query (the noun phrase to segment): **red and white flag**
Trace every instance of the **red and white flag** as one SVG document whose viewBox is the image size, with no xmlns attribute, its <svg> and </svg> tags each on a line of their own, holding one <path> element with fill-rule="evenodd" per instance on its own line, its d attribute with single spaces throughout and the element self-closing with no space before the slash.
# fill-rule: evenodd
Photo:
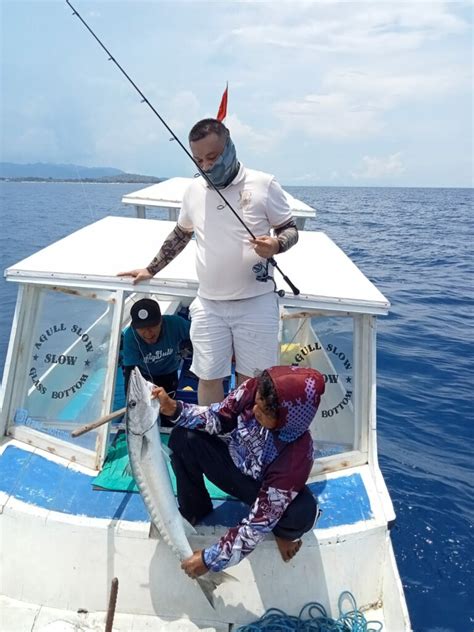
<svg viewBox="0 0 474 632">
<path fill-rule="evenodd" d="M 227 113 L 228 90 L 228 84 L 227 82 L 226 87 L 226 88 L 222 96 L 220 104 L 217 115 L 217 120 L 222 121 L 224 121 L 226 117 Z"/>
</svg>

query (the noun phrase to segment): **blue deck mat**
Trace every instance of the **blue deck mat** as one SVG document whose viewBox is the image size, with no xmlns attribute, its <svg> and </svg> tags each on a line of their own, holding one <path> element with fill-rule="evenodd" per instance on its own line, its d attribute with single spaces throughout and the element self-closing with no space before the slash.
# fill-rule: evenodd
<svg viewBox="0 0 474 632">
<path fill-rule="evenodd" d="M 126 436 L 125 433 L 117 437 L 117 439 L 109 449 L 102 470 L 92 482 L 94 489 L 123 492 L 133 492 L 138 493 L 138 488 L 133 478 L 129 460 Z M 211 498 L 216 500 L 229 499 L 233 497 L 224 492 L 204 477 L 205 484 Z M 174 493 L 176 494 L 176 478 L 170 462 L 168 460 L 167 465 Z M 168 445 L 169 435 L 162 433 L 161 440 L 164 445 Z"/>
<path fill-rule="evenodd" d="M 0 490 L 22 501 L 39 507 L 72 515 L 82 515 L 94 518 L 119 519 L 135 521 L 149 521 L 148 514 L 140 495 L 128 492 L 93 491 L 92 486 L 93 476 L 74 471 L 37 454 L 23 450 L 15 446 L 8 446 L 0 456 Z M 356 473 L 324 481 L 312 483 L 308 486 L 318 499 L 323 513 L 318 525 L 322 528 L 353 524 L 362 520 L 370 520 L 373 516 L 368 496 L 361 475 Z M 208 525 L 233 526 L 248 514 L 248 508 L 245 504 L 235 500 L 214 501 L 214 511 L 202 523 Z"/>
</svg>

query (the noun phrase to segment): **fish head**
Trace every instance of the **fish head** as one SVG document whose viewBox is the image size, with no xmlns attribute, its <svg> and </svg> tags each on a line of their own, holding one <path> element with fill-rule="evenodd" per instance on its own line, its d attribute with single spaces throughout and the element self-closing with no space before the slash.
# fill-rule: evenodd
<svg viewBox="0 0 474 632">
<path fill-rule="evenodd" d="M 126 416 L 127 430 L 134 434 L 143 434 L 153 426 L 157 419 L 160 408 L 159 399 L 152 399 L 152 394 L 153 384 L 144 379 L 139 369 L 136 367 L 131 371 L 127 393 L 127 412 Z"/>
</svg>

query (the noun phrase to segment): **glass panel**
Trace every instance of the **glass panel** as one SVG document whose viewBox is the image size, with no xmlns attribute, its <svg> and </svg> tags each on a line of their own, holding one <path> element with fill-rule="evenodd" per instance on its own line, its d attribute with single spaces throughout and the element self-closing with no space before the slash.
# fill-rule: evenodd
<svg viewBox="0 0 474 632">
<path fill-rule="evenodd" d="M 113 310 L 110 293 L 96 293 L 90 299 L 79 296 L 72 291 L 67 293 L 44 289 L 40 291 L 40 298 L 31 333 L 24 332 L 24 339 L 29 341 L 26 386 L 21 406 L 17 409 L 14 418 L 15 424 L 28 426 L 42 432 L 90 449 L 95 450 L 96 432 L 90 432 L 76 439 L 72 439 L 69 434 L 74 428 L 94 420 L 100 416 L 104 392 Z"/>
<path fill-rule="evenodd" d="M 316 457 L 326 456 L 352 450 L 354 439 L 354 414 L 352 402 L 353 366 L 352 352 L 353 348 L 353 318 L 332 316 L 324 317 L 282 318 L 281 363 L 315 368 L 324 375 L 326 387 L 319 409 L 311 428 L 315 441 Z"/>
</svg>

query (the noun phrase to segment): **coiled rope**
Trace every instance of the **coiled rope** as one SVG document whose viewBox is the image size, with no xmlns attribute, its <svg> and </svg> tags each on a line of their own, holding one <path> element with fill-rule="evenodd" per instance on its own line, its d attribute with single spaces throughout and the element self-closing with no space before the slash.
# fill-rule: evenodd
<svg viewBox="0 0 474 632">
<path fill-rule="evenodd" d="M 354 596 L 348 591 L 343 591 L 338 600 L 339 618 L 335 620 L 329 617 L 323 605 L 317 602 L 310 602 L 303 607 L 298 616 L 289 615 L 276 608 L 270 608 L 258 621 L 239 627 L 236 632 L 288 632 L 294 631 L 301 632 L 379 632 L 384 628 L 380 621 L 367 621 L 363 613 L 358 609 Z M 346 599 L 349 603 L 347 609 L 343 609 Z"/>
</svg>

